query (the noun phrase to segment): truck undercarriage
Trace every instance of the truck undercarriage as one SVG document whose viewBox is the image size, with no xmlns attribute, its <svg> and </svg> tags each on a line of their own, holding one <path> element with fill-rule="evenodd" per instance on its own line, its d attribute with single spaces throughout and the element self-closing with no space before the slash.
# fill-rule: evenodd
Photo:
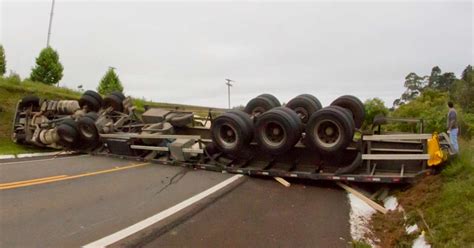
<svg viewBox="0 0 474 248">
<path fill-rule="evenodd" d="M 206 119 L 189 112 L 148 107 L 142 114 L 138 114 L 130 99 L 119 92 L 113 92 L 104 98 L 95 92 L 87 90 L 79 101 L 71 100 L 64 101 L 42 100 L 34 96 L 27 96 L 18 102 L 13 122 L 12 141 L 22 144 L 91 153 L 97 155 L 112 156 L 135 160 L 150 161 L 155 163 L 188 166 L 198 169 L 250 175 L 309 179 L 314 180 L 352 181 L 372 183 L 408 183 L 424 175 L 432 173 L 445 162 L 452 151 L 447 135 L 415 133 L 405 134 L 380 134 L 380 126 L 384 122 L 377 118 L 378 131 L 360 130 L 364 118 L 365 110 L 360 100 L 352 96 L 341 96 L 324 109 L 318 99 L 308 94 L 299 95 L 291 100 L 283 107 L 273 95 L 263 94 L 251 100 L 243 111 L 231 110 L 216 116 L 210 111 Z"/>
</svg>

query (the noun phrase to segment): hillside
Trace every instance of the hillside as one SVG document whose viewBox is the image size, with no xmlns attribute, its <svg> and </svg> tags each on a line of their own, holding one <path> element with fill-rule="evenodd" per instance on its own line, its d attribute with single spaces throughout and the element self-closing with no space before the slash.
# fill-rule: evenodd
<svg viewBox="0 0 474 248">
<path fill-rule="evenodd" d="M 15 78 L 0 78 L 0 154 L 6 154 L 26 152 L 36 150 L 33 148 L 25 148 L 15 144 L 10 141 L 11 128 L 11 124 L 17 101 L 25 96 L 33 94 L 46 99 L 79 99 L 82 93 L 66 88 L 51 86 L 26 80 L 22 81 Z M 143 111 L 144 106 L 146 105 L 168 109 L 176 109 L 194 112 L 202 116 L 206 116 L 210 107 L 186 105 L 181 104 L 165 103 L 152 102 L 139 99 L 134 99 L 134 103 L 137 107 L 139 111 Z M 214 109 L 212 110 L 222 111 L 222 109 Z"/>
</svg>

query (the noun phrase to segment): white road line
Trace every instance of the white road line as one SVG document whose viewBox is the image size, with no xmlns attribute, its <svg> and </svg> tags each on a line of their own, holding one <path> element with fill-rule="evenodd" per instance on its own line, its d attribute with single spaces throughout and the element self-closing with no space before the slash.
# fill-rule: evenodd
<svg viewBox="0 0 474 248">
<path fill-rule="evenodd" d="M 83 246 L 84 248 L 101 247 L 105 247 L 125 238 L 146 228 L 172 215 L 197 202 L 212 194 L 225 187 L 236 180 L 244 175 L 236 175 L 188 199 L 181 202 L 176 205 L 154 215 L 133 225 L 119 231 L 103 238 Z"/>
<path fill-rule="evenodd" d="M 49 152 L 33 153 L 25 153 L 16 155 L 17 158 L 27 158 L 34 157 L 49 156 L 54 155 L 52 156 L 59 155 L 63 155 L 72 154 L 72 152 L 68 152 L 57 151 L 53 152 Z"/>
<path fill-rule="evenodd" d="M 54 160 L 58 160 L 72 158 L 77 158 L 87 156 L 91 156 L 87 154 L 84 155 L 72 156 L 62 157 L 58 157 L 43 159 L 28 160 L 20 161 L 7 162 L 3 163 L 0 162 L 0 166 L 5 165 L 13 164 L 24 163 L 38 162 Z"/>
</svg>

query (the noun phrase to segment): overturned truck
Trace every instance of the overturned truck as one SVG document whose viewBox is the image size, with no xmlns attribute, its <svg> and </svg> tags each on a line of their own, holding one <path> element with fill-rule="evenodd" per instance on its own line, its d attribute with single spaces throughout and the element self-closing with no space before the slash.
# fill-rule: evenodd
<svg viewBox="0 0 474 248">
<path fill-rule="evenodd" d="M 298 95 L 282 107 L 275 95 L 263 94 L 251 99 L 243 110 L 230 110 L 223 113 L 213 113 L 210 109 L 207 118 L 199 117 L 191 112 L 146 107 L 144 113 L 138 113 L 130 98 L 119 92 L 114 92 L 104 97 L 93 91 L 86 91 L 79 100 L 53 100 L 41 99 L 35 96 L 27 96 L 18 102 L 13 122 L 12 140 L 20 144 L 59 149 L 138 160 L 149 161 L 162 164 L 177 164 L 205 170 L 263 176 L 272 176 L 318 180 L 333 180 L 390 183 L 408 183 L 423 175 L 430 174 L 444 163 L 452 152 L 447 134 L 404 133 L 394 134 L 382 134 L 379 127 L 389 119 L 378 117 L 370 130 L 361 131 L 365 113 L 364 106 L 358 98 L 348 95 L 339 97 L 325 108 L 317 98 L 309 94 Z"/>
</svg>

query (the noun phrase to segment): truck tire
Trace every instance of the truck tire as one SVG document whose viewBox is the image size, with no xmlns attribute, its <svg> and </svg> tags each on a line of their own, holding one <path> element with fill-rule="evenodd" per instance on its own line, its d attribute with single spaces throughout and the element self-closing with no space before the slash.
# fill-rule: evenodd
<svg viewBox="0 0 474 248">
<path fill-rule="evenodd" d="M 257 97 L 252 99 L 247 103 L 247 104 L 244 110 L 247 113 L 252 116 L 258 116 L 271 109 L 275 106 L 274 102 L 273 102 L 269 99 L 265 97 Z"/>
<path fill-rule="evenodd" d="M 120 98 L 122 101 L 125 100 L 126 97 L 125 96 L 122 92 L 118 91 L 113 91 L 115 92 L 110 93 L 110 95 L 114 95 Z"/>
<path fill-rule="evenodd" d="M 179 115 L 172 118 L 169 121 L 170 124 L 175 127 L 184 127 L 193 122 L 193 118 L 194 118 L 193 114 L 185 114 L 183 115 Z"/>
<path fill-rule="evenodd" d="M 293 110 L 298 115 L 302 122 L 302 123 L 306 124 L 308 121 L 310 116 L 315 112 L 320 109 L 319 107 L 314 101 L 307 97 L 303 96 L 300 95 L 290 100 L 286 105 L 286 107 Z"/>
<path fill-rule="evenodd" d="M 83 95 L 87 95 L 92 97 L 98 101 L 101 106 L 102 106 L 103 102 L 103 100 L 102 96 L 98 93 L 94 91 L 90 90 L 88 90 L 84 92 Z"/>
<path fill-rule="evenodd" d="M 104 100 L 104 108 L 107 108 L 112 107 L 113 110 L 117 112 L 122 112 L 123 110 L 123 99 L 120 97 L 114 94 L 109 94 L 111 95 L 106 96 Z"/>
<path fill-rule="evenodd" d="M 365 115 L 365 109 L 363 104 L 357 97 L 350 95 L 345 95 L 338 98 L 331 103 L 331 106 L 339 106 L 347 109 L 351 111 L 355 124 L 356 128 L 360 128 L 362 125 L 364 121 Z"/>
<path fill-rule="evenodd" d="M 327 108 L 333 108 L 337 109 L 345 114 L 346 118 L 347 121 L 349 122 L 352 129 L 355 130 L 355 122 L 353 118 L 352 113 L 351 111 L 345 108 L 337 106 L 330 106 Z"/>
<path fill-rule="evenodd" d="M 274 96 L 274 95 L 265 93 L 263 94 L 262 94 L 256 97 L 261 97 L 266 98 L 272 102 L 273 103 L 273 107 L 280 107 L 281 105 L 280 101 Z"/>
<path fill-rule="evenodd" d="M 306 135 L 307 139 L 305 141 L 310 147 L 324 154 L 328 154 L 333 155 L 338 153 L 345 149 L 350 143 L 354 134 L 354 129 L 346 113 L 336 108 L 327 107 L 318 111 L 311 116 L 309 121 L 306 126 Z"/>
<path fill-rule="evenodd" d="M 73 119 L 68 118 L 61 122 L 61 123 L 57 128 L 57 132 L 59 139 L 58 143 L 64 147 L 67 148 L 74 148 L 80 143 L 79 140 L 79 133 L 78 129 L 77 124 Z"/>
<path fill-rule="evenodd" d="M 77 126 L 82 139 L 88 142 L 94 142 L 94 143 L 99 141 L 99 133 L 97 128 L 95 124 L 95 122 L 98 118 L 98 116 L 96 112 L 90 112 L 85 115 L 79 118 L 77 122 Z"/>
<path fill-rule="evenodd" d="M 96 112 L 100 110 L 102 103 L 99 101 L 94 97 L 88 94 L 83 94 L 79 101 L 79 105 L 82 109 L 83 108 L 86 106 L 87 106 L 88 111 L 92 111 Z"/>
<path fill-rule="evenodd" d="M 241 119 L 245 121 L 248 129 L 251 130 L 252 130 L 252 140 L 253 138 L 253 134 L 254 124 L 252 120 L 248 114 L 247 113 L 240 110 L 231 110 L 233 111 L 226 112 L 228 113 L 239 116 Z"/>
<path fill-rule="evenodd" d="M 232 112 L 227 112 L 221 115 L 214 120 L 211 127 L 211 135 L 213 142 L 219 150 L 227 154 L 238 156 L 241 151 L 246 149 L 252 139 L 253 135 L 253 130 L 248 126 L 248 122 L 243 118 L 237 114 L 233 113 Z"/>
<path fill-rule="evenodd" d="M 255 136 L 256 140 L 262 150 L 274 155 L 280 155 L 291 149 L 301 138 L 301 126 L 302 126 L 300 118 L 292 111 L 284 107 L 278 107 L 264 113 L 258 117 L 255 127 L 256 131 Z"/>
<path fill-rule="evenodd" d="M 318 108 L 318 110 L 323 108 L 321 103 L 318 98 L 317 99 L 314 95 L 308 94 L 300 94 L 299 96 L 308 98 L 312 100 L 314 103 L 315 101 L 315 103 Z"/>
<path fill-rule="evenodd" d="M 29 95 L 24 97 L 23 97 L 19 105 L 19 106 L 21 109 L 30 107 L 31 106 L 35 108 L 40 106 L 40 101 L 39 97 L 38 97 L 34 95 Z"/>
</svg>

